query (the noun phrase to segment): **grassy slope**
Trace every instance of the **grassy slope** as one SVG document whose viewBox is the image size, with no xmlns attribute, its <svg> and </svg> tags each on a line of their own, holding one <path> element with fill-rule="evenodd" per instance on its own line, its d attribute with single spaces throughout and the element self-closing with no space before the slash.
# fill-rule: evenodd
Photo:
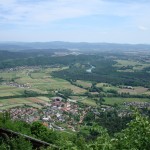
<svg viewBox="0 0 150 150">
<path fill-rule="evenodd" d="M 117 104 L 123 104 L 125 102 L 150 102 L 150 99 L 145 98 L 139 99 L 141 98 L 126 98 L 112 97 L 108 97 L 104 98 L 105 100 L 105 102 L 103 103 L 112 105 L 116 103 Z"/>
</svg>

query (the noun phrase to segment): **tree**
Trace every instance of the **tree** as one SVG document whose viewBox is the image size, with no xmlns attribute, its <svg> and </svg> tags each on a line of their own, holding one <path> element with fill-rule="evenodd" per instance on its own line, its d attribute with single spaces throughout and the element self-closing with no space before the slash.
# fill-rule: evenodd
<svg viewBox="0 0 150 150">
<path fill-rule="evenodd" d="M 8 149 L 13 150 L 32 150 L 32 144 L 28 141 L 23 138 L 23 137 L 20 137 L 16 138 L 12 138 L 6 141 L 2 140 L 0 144 L 0 150 L 10 150 Z"/>
<path fill-rule="evenodd" d="M 100 105 L 104 104 L 102 103 L 106 101 L 105 100 L 104 98 L 100 96 L 98 100 L 95 102 L 99 105 Z"/>
<path fill-rule="evenodd" d="M 70 89 L 65 89 L 59 92 L 64 95 L 66 97 L 68 97 L 72 95 L 73 91 Z"/>
<path fill-rule="evenodd" d="M 120 133 L 116 135 L 116 139 L 112 140 L 115 142 L 113 142 L 116 149 L 125 149 L 130 150 L 128 149 L 137 150 L 149 150 L 150 146 L 150 124 L 149 119 L 148 117 L 144 117 L 140 114 L 137 112 L 136 111 L 135 116 L 136 116 L 134 120 L 133 120 L 128 124 L 128 128 L 127 128 Z"/>
</svg>

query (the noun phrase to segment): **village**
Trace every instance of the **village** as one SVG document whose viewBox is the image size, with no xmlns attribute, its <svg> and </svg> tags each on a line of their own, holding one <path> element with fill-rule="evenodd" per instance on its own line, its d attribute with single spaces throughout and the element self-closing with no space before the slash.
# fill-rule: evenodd
<svg viewBox="0 0 150 150">
<path fill-rule="evenodd" d="M 58 87 L 55 89 L 51 89 L 52 80 L 54 82 L 53 86 L 58 83 L 54 78 L 47 84 L 50 89 L 46 88 L 43 93 L 41 91 L 45 88 L 39 86 L 41 90 L 32 90 L 33 86 L 32 82 L 17 82 L 17 76 L 20 71 L 24 70 L 24 75 L 31 80 L 35 78 L 32 75 L 34 72 L 38 74 L 41 67 L 39 66 L 23 66 L 21 67 L 12 68 L 8 69 L 0 70 L 0 72 L 6 71 L 11 73 L 16 72 L 17 75 L 10 79 L 2 80 L 1 85 L 5 88 L 15 87 L 17 89 L 21 89 L 21 96 L 15 95 L 13 98 L 8 96 L 4 96 L 4 98 L 9 98 L 7 103 L 0 104 L 1 107 L 5 107 L 9 112 L 11 120 L 20 120 L 28 123 L 32 123 L 36 121 L 40 121 L 45 127 L 55 130 L 67 131 L 71 131 L 75 132 L 78 131 L 81 126 L 86 124 L 85 119 L 89 112 L 91 112 L 95 118 L 100 116 L 100 112 L 110 112 L 117 108 L 115 106 L 115 101 L 110 105 L 104 102 L 98 105 L 94 99 L 94 97 L 99 96 L 99 92 L 95 91 L 93 92 L 89 90 L 90 96 L 86 95 L 86 97 L 83 92 L 79 94 L 75 93 L 76 98 L 70 96 L 73 93 L 68 90 L 62 90 L 59 91 Z M 119 105 L 121 109 L 117 112 L 119 117 L 130 116 L 132 112 L 128 109 L 132 106 L 140 109 L 145 108 L 150 108 L 150 102 L 134 102 L 134 97 L 132 102 L 124 101 Z M 20 96 L 23 100 L 23 104 L 16 106 L 7 107 L 11 105 L 10 101 L 17 101 L 19 99 L 14 99 Z M 41 73 L 40 79 L 44 81 L 48 81 L 49 80 L 43 76 L 50 76 L 50 73 L 44 75 Z M 118 88 L 125 89 L 134 90 L 134 87 L 130 86 L 121 86 Z M 112 88 L 111 84 L 106 84 L 106 82 L 102 88 L 107 89 Z M 45 100 L 41 100 L 38 96 L 43 96 Z M 70 94 L 66 96 L 66 91 Z M 57 64 L 53 67 L 59 67 Z M 84 102 L 87 98 L 87 103 Z M 50 67 L 49 65 L 44 67 Z M 64 87 L 68 89 L 68 86 Z M 48 92 L 45 93 L 46 89 Z M 109 99 L 112 101 L 114 100 Z M 66 84 L 66 82 L 63 83 Z"/>
<path fill-rule="evenodd" d="M 31 87 L 28 83 L 26 84 L 21 84 L 14 82 L 3 82 L 2 85 L 7 85 L 12 87 L 23 88 L 30 88 Z"/>
<path fill-rule="evenodd" d="M 8 110 L 11 119 L 14 120 L 21 120 L 30 123 L 37 121 L 43 122 L 42 123 L 42 124 L 49 128 L 56 130 L 70 130 L 75 131 L 78 129 L 78 125 L 82 124 L 84 118 L 87 112 L 90 108 L 91 107 L 88 107 L 82 108 L 78 106 L 77 102 L 68 100 L 66 101 L 65 101 L 60 97 L 53 97 L 51 102 L 47 103 L 44 105 L 43 105 L 42 109 L 38 109 L 30 106 L 25 106 L 12 108 Z"/>
<path fill-rule="evenodd" d="M 126 106 L 130 106 L 140 108 L 149 108 L 150 106 L 150 102 L 124 102 L 125 107 Z"/>
</svg>

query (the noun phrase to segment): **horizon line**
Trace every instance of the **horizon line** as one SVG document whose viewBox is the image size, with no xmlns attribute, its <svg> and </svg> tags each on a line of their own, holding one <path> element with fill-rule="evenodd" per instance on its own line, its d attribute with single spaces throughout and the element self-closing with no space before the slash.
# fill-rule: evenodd
<svg viewBox="0 0 150 150">
<path fill-rule="evenodd" d="M 124 45 L 122 44 L 131 45 L 150 45 L 150 43 L 132 43 L 124 42 L 120 43 L 114 42 L 96 42 L 82 41 L 78 42 L 80 41 L 62 41 L 64 40 L 60 41 L 62 40 L 59 41 L 55 40 L 57 41 L 53 40 L 55 41 L 0 41 L 0 45 L 2 43 L 48 43 L 57 42 L 72 43 L 79 43 L 94 44 L 117 44 Z"/>
</svg>

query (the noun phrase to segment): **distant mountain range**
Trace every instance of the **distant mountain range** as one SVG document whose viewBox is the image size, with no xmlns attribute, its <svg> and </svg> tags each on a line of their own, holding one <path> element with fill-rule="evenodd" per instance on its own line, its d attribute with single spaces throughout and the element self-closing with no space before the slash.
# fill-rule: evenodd
<svg viewBox="0 0 150 150">
<path fill-rule="evenodd" d="M 48 49 L 62 49 L 79 50 L 84 50 L 91 51 L 89 50 L 102 51 L 113 51 L 111 50 L 120 51 L 126 51 L 143 50 L 150 50 L 150 45 L 146 44 L 125 44 L 107 43 L 96 43 L 78 42 L 66 42 L 57 41 L 53 42 L 0 42 L 0 50 L 18 51 L 27 50 L 32 50 L 39 49 L 37 50 Z"/>
</svg>

